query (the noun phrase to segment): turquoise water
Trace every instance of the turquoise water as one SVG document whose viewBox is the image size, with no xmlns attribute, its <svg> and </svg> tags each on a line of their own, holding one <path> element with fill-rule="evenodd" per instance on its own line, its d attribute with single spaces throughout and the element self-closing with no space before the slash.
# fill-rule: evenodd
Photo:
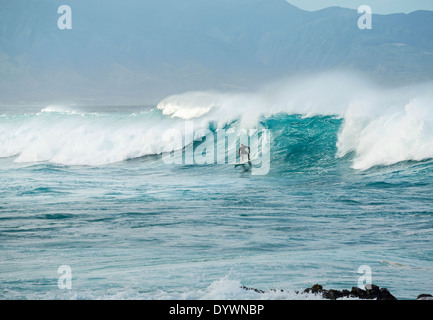
<svg viewBox="0 0 433 320">
<path fill-rule="evenodd" d="M 5 108 L 0 119 L 0 281 L 0 299 L 313 299 L 317 297 L 295 293 L 320 282 L 325 288 L 348 289 L 358 284 L 360 266 L 370 266 L 373 284 L 388 288 L 398 299 L 413 299 L 422 293 L 433 293 L 433 211 L 432 206 L 433 164 L 431 160 L 410 160 L 374 166 L 361 170 L 353 168 L 357 158 L 356 150 L 339 156 L 338 141 L 345 122 L 345 118 L 329 115 L 304 116 L 281 113 L 262 118 L 258 126 L 270 130 L 270 171 L 264 176 L 236 169 L 230 164 L 187 165 L 166 163 L 162 158 L 161 127 L 182 126 L 184 121 L 165 116 L 157 108 L 135 107 L 116 110 L 106 108 L 73 112 L 66 110 L 27 110 L 17 113 Z M 60 289 L 58 267 L 68 265 L 72 273 L 70 289 Z M 240 289 L 241 285 L 265 290 L 280 289 L 285 291 L 260 293 Z M 217 131 L 213 124 L 209 124 L 210 130 Z M 229 125 L 236 128 L 236 121 Z"/>
</svg>

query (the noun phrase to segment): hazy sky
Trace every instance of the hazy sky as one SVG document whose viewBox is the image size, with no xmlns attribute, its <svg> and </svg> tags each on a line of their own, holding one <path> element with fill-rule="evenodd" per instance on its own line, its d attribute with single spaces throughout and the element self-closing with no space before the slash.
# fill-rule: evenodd
<svg viewBox="0 0 433 320">
<path fill-rule="evenodd" d="M 304 10 L 316 10 L 331 6 L 337 6 L 349 8 L 357 8 L 362 5 L 369 5 L 372 9 L 373 13 L 383 14 L 404 12 L 407 13 L 418 10 L 433 10 L 433 0 L 286 0 L 290 3 Z"/>
</svg>

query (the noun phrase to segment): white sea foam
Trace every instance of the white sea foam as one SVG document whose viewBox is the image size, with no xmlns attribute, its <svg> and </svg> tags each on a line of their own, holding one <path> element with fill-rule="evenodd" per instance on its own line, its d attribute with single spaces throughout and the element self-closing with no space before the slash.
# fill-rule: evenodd
<svg viewBox="0 0 433 320">
<path fill-rule="evenodd" d="M 254 92 L 227 93 L 212 91 L 186 93 L 165 98 L 158 106 L 158 110 L 134 114 L 88 114 L 73 107 L 61 106 L 47 106 L 37 114 L 22 116 L 5 116 L 0 119 L 0 157 L 16 156 L 16 162 L 38 162 L 43 161 L 71 165 L 102 165 L 140 156 L 171 151 L 163 139 L 163 132 L 172 129 L 184 131 L 186 121 L 193 121 L 195 129 L 206 128 L 211 121 L 218 130 L 238 119 L 238 128 L 252 129 L 257 127 L 261 118 L 281 113 L 292 114 L 301 114 L 307 117 L 318 115 L 335 115 L 344 119 L 337 141 L 338 152 L 336 156 L 341 157 L 350 152 L 354 152 L 353 168 L 364 170 L 377 165 L 389 165 L 408 160 L 418 161 L 433 158 L 433 83 L 428 83 L 393 89 L 384 89 L 372 84 L 364 78 L 340 73 L 324 73 L 316 76 L 301 77 L 275 82 Z"/>
<path fill-rule="evenodd" d="M 186 119 L 197 117 L 208 118 L 224 125 L 232 119 L 239 119 L 242 127 L 250 127 L 256 125 L 259 118 L 279 113 L 300 114 L 307 116 L 322 115 L 334 115 L 345 118 L 338 139 L 338 151 L 337 156 L 341 157 L 352 151 L 356 154 L 352 168 L 364 170 L 376 165 L 389 165 L 408 160 L 418 161 L 433 158 L 433 83 L 427 83 L 390 89 L 371 84 L 367 79 L 340 73 L 325 73 L 316 76 L 292 79 L 273 83 L 256 92 L 224 93 L 211 92 L 200 94 L 196 92 L 166 98 L 157 106 L 166 114 Z"/>
<path fill-rule="evenodd" d="M 305 293 L 301 290 L 262 290 L 263 292 L 254 291 L 253 289 L 248 290 L 244 288 L 240 281 L 226 276 L 218 280 L 212 282 L 208 287 L 202 288 L 185 288 L 185 291 L 171 291 L 159 290 L 148 292 L 135 288 L 130 287 L 107 289 L 100 288 L 100 290 L 90 292 L 71 290 L 64 292 L 58 290 L 51 292 L 46 292 L 45 296 L 38 293 L 37 299 L 62 300 L 158 300 L 221 300 L 225 301 L 234 300 L 324 300 L 320 294 Z M 345 300 L 352 300 L 355 298 L 342 298 Z"/>
<path fill-rule="evenodd" d="M 157 107 L 165 114 L 184 119 L 202 118 L 206 117 L 223 125 L 235 119 L 239 119 L 243 127 L 251 127 L 256 125 L 258 120 L 261 116 L 267 116 L 279 113 L 310 115 L 343 115 L 352 100 L 366 92 L 368 86 L 365 80 L 339 73 L 331 73 L 329 74 L 322 74 L 312 77 L 304 77 L 278 81 L 268 85 L 255 92 L 224 93 L 215 91 L 203 92 L 190 92 L 165 98 Z"/>
<path fill-rule="evenodd" d="M 187 120 L 198 118 L 210 112 L 214 106 L 215 107 L 221 104 L 220 99 L 221 95 L 217 93 L 207 92 L 191 92 L 186 95 L 178 95 L 172 96 L 164 100 L 159 103 L 158 108 L 162 110 L 163 114 L 168 116 L 181 118 Z"/>
<path fill-rule="evenodd" d="M 0 151 L 0 157 L 7 157 L 16 156 L 15 162 L 49 162 L 70 165 L 102 165 L 151 154 L 157 154 L 168 151 L 162 140 L 162 132 L 169 126 L 181 128 L 183 122 L 170 123 L 158 121 L 146 115 L 124 115 L 108 114 L 91 117 L 84 117 L 77 113 L 66 113 L 57 111 L 46 111 L 36 115 L 16 117 L 9 119 L 3 119 L 0 129 L 0 139 L 2 147 Z"/>
<path fill-rule="evenodd" d="M 51 112 L 56 113 L 75 114 L 80 114 L 82 113 L 70 107 L 63 105 L 50 105 L 48 106 L 43 108 L 40 112 L 43 113 L 49 113 Z"/>
</svg>

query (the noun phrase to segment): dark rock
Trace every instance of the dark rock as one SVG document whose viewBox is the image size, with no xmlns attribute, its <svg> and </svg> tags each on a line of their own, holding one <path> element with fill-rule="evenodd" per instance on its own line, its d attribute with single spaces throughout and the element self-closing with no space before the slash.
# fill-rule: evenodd
<svg viewBox="0 0 433 320">
<path fill-rule="evenodd" d="M 347 290 L 336 290 L 332 289 L 326 290 L 319 284 L 315 284 L 310 288 L 308 288 L 303 291 L 304 293 L 321 294 L 324 299 L 332 300 L 336 300 L 344 297 L 349 298 L 357 298 L 365 300 L 398 300 L 385 288 L 379 288 L 379 286 L 374 285 L 370 285 L 366 286 L 366 290 L 361 289 L 357 287 L 352 287 L 351 291 Z M 422 294 L 418 296 L 417 300 L 433 300 L 433 296 L 429 294 Z M 265 293 L 265 291 L 258 289 L 241 286 L 242 289 L 249 291 L 253 291 L 261 294 Z M 284 290 L 270 289 L 269 292 L 284 292 Z M 296 293 L 300 293 L 297 290 Z"/>
<path fill-rule="evenodd" d="M 323 287 L 321 285 L 317 284 L 314 285 L 310 288 L 305 289 L 304 292 L 305 293 L 314 293 L 312 294 L 322 293 L 323 291 Z"/>
<path fill-rule="evenodd" d="M 350 291 L 345 289 L 343 290 L 342 291 L 343 297 L 349 297 L 350 295 Z"/>
<path fill-rule="evenodd" d="M 264 293 L 266 292 L 264 291 L 259 289 L 244 287 L 246 286 L 241 286 L 241 288 L 248 291 L 252 291 L 263 294 Z"/>
<path fill-rule="evenodd" d="M 374 300 L 374 299 L 381 300 L 398 300 L 385 288 L 379 288 L 378 286 L 374 285 L 370 285 L 364 290 L 357 287 L 353 287 L 351 292 L 350 293 L 350 297 L 356 297 L 361 299 L 365 299 Z"/>
<path fill-rule="evenodd" d="M 323 298 L 331 300 L 335 300 L 344 296 L 342 292 L 337 290 L 331 289 L 323 292 Z"/>
<path fill-rule="evenodd" d="M 362 299 L 366 299 L 367 293 L 366 291 L 357 287 L 352 287 L 352 289 L 350 293 L 350 297 L 354 297 Z"/>
<path fill-rule="evenodd" d="M 378 294 L 380 290 L 380 289 L 377 285 L 371 284 L 373 285 L 366 285 L 366 289 L 367 293 L 372 294 Z"/>
<path fill-rule="evenodd" d="M 382 288 L 379 290 L 379 294 L 377 298 L 379 300 L 397 300 L 386 288 Z"/>
<path fill-rule="evenodd" d="M 433 300 L 433 296 L 430 294 L 420 294 L 417 298 L 417 300 Z"/>
<path fill-rule="evenodd" d="M 374 285 L 366 285 L 366 295 L 367 299 L 378 299 L 380 295 L 380 289 L 378 286 Z"/>
</svg>

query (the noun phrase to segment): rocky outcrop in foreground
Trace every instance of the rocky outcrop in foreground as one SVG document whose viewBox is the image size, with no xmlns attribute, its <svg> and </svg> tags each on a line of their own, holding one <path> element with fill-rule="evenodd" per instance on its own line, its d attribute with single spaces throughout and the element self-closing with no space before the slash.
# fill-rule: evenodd
<svg viewBox="0 0 433 320">
<path fill-rule="evenodd" d="M 334 300 L 341 298 L 356 298 L 368 300 L 398 300 L 385 288 L 379 288 L 378 286 L 374 285 L 367 286 L 365 290 L 355 287 L 352 288 L 351 291 L 347 290 L 333 290 L 335 289 L 326 290 L 320 285 L 316 284 L 310 288 L 305 289 L 303 293 L 310 293 L 321 294 L 325 299 Z"/>
<path fill-rule="evenodd" d="M 315 284 L 310 288 L 305 289 L 302 293 L 309 293 L 321 295 L 325 299 L 331 300 L 335 300 L 343 298 L 357 298 L 365 300 L 398 300 L 385 288 L 381 288 L 375 285 L 370 285 L 366 286 L 365 290 L 355 287 L 350 290 L 336 290 L 332 289 L 326 290 L 319 284 Z M 422 294 L 418 296 L 417 300 L 433 300 L 433 296 L 429 294 Z M 243 289 L 248 290 L 252 290 L 258 293 L 265 293 L 265 291 L 248 287 L 242 286 Z M 275 292 L 278 290 L 272 289 L 270 290 Z M 284 292 L 283 289 L 279 291 Z"/>
</svg>

